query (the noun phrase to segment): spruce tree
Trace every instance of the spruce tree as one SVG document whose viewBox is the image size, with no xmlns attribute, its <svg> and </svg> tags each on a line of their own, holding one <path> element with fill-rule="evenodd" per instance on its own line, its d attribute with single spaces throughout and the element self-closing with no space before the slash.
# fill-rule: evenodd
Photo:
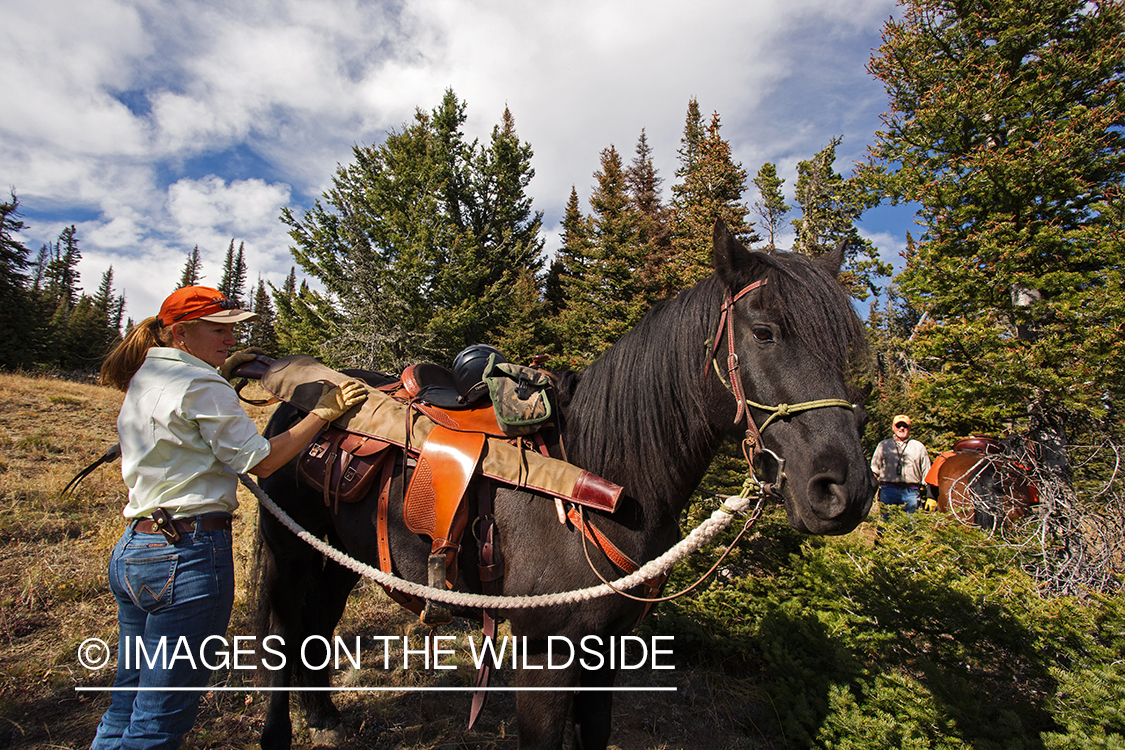
<svg viewBox="0 0 1125 750">
<path fill-rule="evenodd" d="M 650 304 L 642 273 L 647 256 L 647 247 L 640 239 L 641 216 L 626 191 L 626 174 L 618 152 L 611 146 L 601 152 L 601 169 L 595 174 L 597 184 L 590 198 L 591 214 L 587 223 L 568 211 L 572 226 L 567 234 L 569 259 L 584 255 L 572 268 L 581 270 L 580 274 L 566 277 L 565 306 L 556 323 L 562 358 L 559 364 L 571 367 L 584 367 L 602 353 L 639 320 Z"/>
<path fill-rule="evenodd" d="M 661 186 L 664 180 L 658 174 L 654 164 L 652 150 L 648 143 L 646 133 L 642 128 L 635 150 L 635 156 L 625 175 L 627 196 L 637 217 L 637 241 L 642 245 L 643 261 L 641 272 L 650 300 L 660 297 L 660 270 L 671 248 L 671 223 L 669 213 L 661 200 Z"/>
<path fill-rule="evenodd" d="M 264 281 L 259 277 L 255 294 L 252 301 L 252 311 L 258 314 L 258 318 L 249 324 L 249 332 L 247 336 L 247 345 L 260 348 L 268 354 L 277 352 L 278 340 L 275 328 L 275 310 Z"/>
<path fill-rule="evenodd" d="M 539 280 L 530 269 L 525 268 L 519 275 L 509 294 L 510 299 L 509 312 L 494 339 L 494 345 L 503 352 L 508 361 L 527 365 L 536 355 L 549 353 L 544 343 L 549 338 L 546 334 L 547 327 L 546 304 L 541 292 Z"/>
<path fill-rule="evenodd" d="M 781 189 L 785 181 L 777 175 L 776 166 L 772 163 L 765 163 L 760 168 L 753 181 L 759 192 L 759 199 L 752 204 L 754 211 L 762 220 L 762 226 L 767 234 L 767 250 L 771 251 L 775 249 L 777 235 L 783 225 L 784 218 L 792 208 L 786 203 Z"/>
<path fill-rule="evenodd" d="M 572 186 L 561 224 L 561 246 L 555 259 L 551 264 L 545 284 L 545 296 L 548 314 L 554 319 L 565 308 L 568 287 L 577 280 L 582 278 L 588 269 L 591 260 L 590 227 L 589 220 L 583 216 L 576 188 Z"/>
<path fill-rule="evenodd" d="M 909 340 L 909 351 L 920 372 L 913 382 L 915 395 L 932 420 L 959 434 L 1025 424 L 1054 457 L 1054 466 L 1066 476 L 1066 428 L 1076 418 L 1120 424 L 1120 400 L 1125 383 L 1125 310 L 1122 303 L 1122 269 L 1125 265 L 1125 206 L 1121 193 L 1125 169 L 1125 6 L 1119 1 L 1092 3 L 1079 0 L 968 2 L 905 0 L 902 14 L 887 23 L 869 70 L 885 84 L 891 101 L 865 176 L 894 199 L 917 202 L 923 232 L 900 280 L 903 295 L 926 316 Z"/>
<path fill-rule="evenodd" d="M 46 269 L 46 290 L 49 300 L 57 307 L 62 307 L 68 312 L 76 306 L 80 292 L 78 287 L 79 275 L 76 268 L 81 256 L 78 246 L 77 230 L 73 224 L 61 231 L 57 242 L 49 247 L 49 259 Z"/>
<path fill-rule="evenodd" d="M 124 296 L 114 294 L 114 272 L 111 265 L 104 273 L 96 293 L 93 298 L 93 305 L 96 312 L 98 323 L 102 330 L 102 339 L 101 344 L 113 348 L 122 338 L 122 333 L 120 329 L 124 306 Z"/>
<path fill-rule="evenodd" d="M 746 216 L 750 212 L 742 199 L 746 183 L 746 172 L 732 157 L 730 146 L 721 136 L 721 121 L 717 112 L 713 113 L 709 126 L 703 129 L 697 102 L 694 98 L 690 101 L 680 153 L 680 165 L 675 175 L 680 179 L 672 188 L 673 234 L 668 258 L 661 266 L 661 275 L 657 284 L 659 292 L 665 296 L 692 285 L 711 274 L 712 231 L 717 218 L 722 218 L 740 241 L 748 245 L 759 240 Z"/>
<path fill-rule="evenodd" d="M 535 172 L 530 165 L 532 149 L 518 138 L 512 113 L 506 108 L 498 125 L 494 126 L 488 146 L 478 148 L 476 143 L 465 143 L 460 128 L 464 120 L 464 105 L 449 91 L 434 116 L 442 163 L 454 158 L 457 163 L 443 166 L 442 176 L 446 181 L 445 210 L 456 228 L 434 280 L 431 303 L 444 312 L 431 320 L 430 329 L 437 341 L 449 343 L 448 359 L 465 344 L 493 342 L 509 317 L 514 300 L 512 292 L 522 272 L 528 269 L 534 278 L 542 266 L 541 213 L 531 211 L 532 201 L 525 191 Z"/>
<path fill-rule="evenodd" d="M 247 268 L 244 256 L 244 242 L 240 242 L 236 253 L 234 246 L 234 238 L 230 243 L 224 260 L 223 273 L 220 283 L 217 289 L 230 299 L 243 303 L 243 296 L 247 274 Z"/>
<path fill-rule="evenodd" d="M 181 278 L 176 289 L 190 286 L 194 286 L 199 285 L 202 278 L 201 270 L 202 264 L 198 245 L 197 244 L 189 254 L 182 272 Z M 232 244 L 231 251 L 233 251 L 233 239 Z"/>
<path fill-rule="evenodd" d="M 94 372 L 113 347 L 121 341 L 120 320 L 124 303 L 123 297 L 115 294 L 113 282 L 114 273 L 111 265 L 104 273 L 95 295 L 81 294 L 78 301 L 65 320 L 65 329 L 58 340 L 66 343 L 53 349 L 51 363 L 68 371 Z"/>
<path fill-rule="evenodd" d="M 330 325 L 321 321 L 320 317 L 308 314 L 309 296 L 306 283 L 297 284 L 295 267 L 291 268 L 280 289 L 269 284 L 274 314 L 274 331 L 276 338 L 275 348 L 266 352 L 278 357 L 294 354 L 304 354 L 321 357 L 327 364 L 339 364 L 325 353 L 322 347 L 331 329 Z"/>
<path fill-rule="evenodd" d="M 793 250 L 814 257 L 843 245 L 845 262 L 839 278 L 855 299 L 863 300 L 879 294 L 878 278 L 890 275 L 893 269 L 890 265 L 879 260 L 877 248 L 869 241 L 861 237 L 855 223 L 877 201 L 855 181 L 846 179 L 834 170 L 835 151 L 841 139 L 835 136 L 827 146 L 812 158 L 799 163 L 796 190 L 796 200 L 801 209 L 801 217 L 792 221 L 796 234 Z"/>
<path fill-rule="evenodd" d="M 37 337 L 35 331 L 38 325 L 28 290 L 29 278 L 26 272 L 29 266 L 28 250 L 18 237 L 24 228 L 24 223 L 20 217 L 18 198 L 13 190 L 8 201 L 0 203 L 0 368 L 28 367 L 34 360 L 33 344 Z"/>
<path fill-rule="evenodd" d="M 327 293 L 320 298 L 331 308 L 318 317 L 331 327 L 324 350 L 341 361 L 363 367 L 394 368 L 423 358 L 446 363 L 465 345 L 499 337 L 509 311 L 511 290 L 525 269 L 537 273 L 541 267 L 540 213 L 533 212 L 525 190 L 532 176 L 530 147 L 519 139 L 509 112 L 493 130 L 488 146 L 467 141 L 462 133 L 466 106 L 449 90 L 434 112 L 417 111 L 413 121 L 388 134 L 382 145 L 353 148 L 353 162 L 338 169 L 331 189 L 300 219 L 285 210 L 283 220 L 289 225 L 294 257 L 306 272 L 321 280 Z"/>
<path fill-rule="evenodd" d="M 79 276 L 76 267 L 81 258 L 75 225 L 71 225 L 61 232 L 58 241 L 48 246 L 44 288 L 41 293 L 41 301 L 36 305 L 42 313 L 46 313 L 46 324 L 39 356 L 45 364 L 66 368 L 69 364 L 71 352 L 75 344 L 71 334 L 71 316 L 78 304 L 80 292 L 78 286 Z"/>
<path fill-rule="evenodd" d="M 355 364 L 338 359 L 325 344 L 329 337 L 342 326 L 343 322 L 327 298 L 311 291 L 304 280 L 298 288 L 295 278 L 295 269 L 292 269 L 281 290 L 270 286 L 275 315 L 274 331 L 276 336 L 276 357 L 294 354 L 305 354 L 319 357 L 329 366 L 344 367 Z M 266 349 L 272 356 L 272 350 Z"/>
</svg>

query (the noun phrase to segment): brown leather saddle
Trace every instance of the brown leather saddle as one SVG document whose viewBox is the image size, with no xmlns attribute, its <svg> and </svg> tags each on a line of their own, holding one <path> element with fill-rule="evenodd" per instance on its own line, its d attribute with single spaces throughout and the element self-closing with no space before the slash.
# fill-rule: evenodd
<svg viewBox="0 0 1125 750">
<path fill-rule="evenodd" d="M 488 437 L 504 437 L 497 423 L 491 403 L 486 401 L 473 404 L 464 400 L 457 388 L 451 371 L 434 363 L 424 362 L 406 367 L 402 375 L 400 397 L 408 398 L 408 403 L 435 423 L 418 452 L 416 466 L 404 495 L 403 506 L 404 523 L 411 532 L 429 537 L 432 541 L 428 567 L 429 586 L 453 588 L 456 577 L 456 563 L 461 541 L 469 516 L 467 497 L 470 485 L 477 475 Z M 452 619 L 448 612 L 427 602 L 421 621 L 431 625 Z"/>
<path fill-rule="evenodd" d="M 1000 441 L 995 438 L 984 436 L 975 435 L 970 437 L 961 439 L 954 443 L 952 449 L 954 453 L 964 453 L 969 452 L 973 453 L 994 454 L 1004 453 L 1004 448 Z"/>
<path fill-rule="evenodd" d="M 924 481 L 928 486 L 939 487 L 941 466 L 951 457 L 960 454 L 971 454 L 996 455 L 1005 453 L 1005 448 L 1001 441 L 991 436 L 975 435 L 957 440 L 949 450 L 939 453 L 932 463 Z"/>
</svg>

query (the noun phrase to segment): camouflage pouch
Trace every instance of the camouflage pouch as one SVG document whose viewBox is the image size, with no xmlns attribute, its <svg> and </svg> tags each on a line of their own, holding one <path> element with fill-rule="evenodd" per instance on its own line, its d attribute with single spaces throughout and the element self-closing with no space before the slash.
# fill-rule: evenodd
<svg viewBox="0 0 1125 750">
<path fill-rule="evenodd" d="M 483 381 L 487 384 L 498 424 L 505 434 L 513 436 L 535 433 L 552 415 L 552 407 L 548 392 L 551 382 L 547 374 L 537 369 L 505 362 L 496 362 L 493 354 L 487 364 Z"/>
</svg>

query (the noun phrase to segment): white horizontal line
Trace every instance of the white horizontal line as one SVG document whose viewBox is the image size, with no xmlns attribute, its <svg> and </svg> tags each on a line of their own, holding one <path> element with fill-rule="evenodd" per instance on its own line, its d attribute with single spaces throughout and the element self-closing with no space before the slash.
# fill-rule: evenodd
<svg viewBox="0 0 1125 750">
<path fill-rule="evenodd" d="M 578 687 L 564 688 L 542 687 L 362 687 L 209 687 L 202 688 L 188 687 L 100 687 L 77 686 L 75 692 L 326 692 L 519 692 L 678 692 L 678 687 Z"/>
</svg>

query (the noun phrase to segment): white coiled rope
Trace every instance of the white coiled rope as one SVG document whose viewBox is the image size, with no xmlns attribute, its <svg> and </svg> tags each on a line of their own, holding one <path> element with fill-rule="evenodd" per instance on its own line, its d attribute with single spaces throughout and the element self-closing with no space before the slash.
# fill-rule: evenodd
<svg viewBox="0 0 1125 750">
<path fill-rule="evenodd" d="M 466 608 L 522 609 L 576 603 L 630 589 L 670 570 L 674 564 L 701 548 L 731 523 L 734 514 L 744 512 L 749 508 L 751 501 L 743 496 L 731 496 L 686 537 L 662 555 L 648 562 L 635 572 L 610 583 L 573 591 L 527 596 L 491 596 L 438 589 L 397 577 L 354 559 L 306 531 L 284 511 L 247 475 L 239 474 L 240 479 L 266 509 L 276 516 L 283 525 L 322 554 L 339 564 L 382 585 L 419 598 Z"/>
</svg>

